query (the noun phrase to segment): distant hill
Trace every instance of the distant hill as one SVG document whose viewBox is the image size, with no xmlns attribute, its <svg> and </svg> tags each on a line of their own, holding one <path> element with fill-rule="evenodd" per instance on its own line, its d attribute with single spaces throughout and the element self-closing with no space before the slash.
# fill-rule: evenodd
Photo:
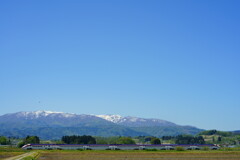
<svg viewBox="0 0 240 160">
<path fill-rule="evenodd" d="M 240 130 L 235 130 L 237 131 L 232 131 L 234 135 L 235 134 L 240 135 Z"/>
<path fill-rule="evenodd" d="M 202 135 L 210 135 L 208 136 L 215 135 L 227 137 L 232 135 L 233 133 L 234 132 L 225 131 L 211 130 L 207 130 L 203 131 L 197 134 Z"/>
<path fill-rule="evenodd" d="M 82 135 L 105 136 L 138 136 L 142 135 L 149 136 L 156 136 L 158 137 L 166 135 L 191 134 L 196 134 L 202 130 L 195 127 L 187 126 L 181 126 L 171 122 L 163 120 L 157 119 L 147 119 L 135 117 L 124 117 L 117 115 L 89 115 L 81 114 L 81 115 L 69 113 L 46 111 L 38 111 L 34 112 L 19 112 L 15 113 L 7 114 L 0 116 L 0 135 L 9 136 L 20 137 L 24 137 L 28 135 L 36 135 L 43 139 L 58 139 L 65 135 Z"/>
</svg>

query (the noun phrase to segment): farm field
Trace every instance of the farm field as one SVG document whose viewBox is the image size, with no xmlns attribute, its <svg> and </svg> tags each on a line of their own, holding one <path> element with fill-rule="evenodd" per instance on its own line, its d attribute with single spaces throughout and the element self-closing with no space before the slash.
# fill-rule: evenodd
<svg viewBox="0 0 240 160">
<path fill-rule="evenodd" d="M 68 159 L 75 160 L 80 160 L 78 159 L 85 160 L 240 160 L 240 152 L 238 151 L 185 151 L 181 152 L 173 151 L 41 151 L 40 156 L 37 160 L 70 160 Z"/>
<path fill-rule="evenodd" d="M 4 159 L 7 158 L 12 157 L 26 153 L 27 152 L 23 150 L 18 148 L 12 148 L 6 147 L 8 148 L 2 147 L 0 147 L 0 159 Z"/>
<path fill-rule="evenodd" d="M 16 156 L 19 155 L 24 154 L 24 152 L 0 152 L 0 160 L 3 159 Z"/>
</svg>

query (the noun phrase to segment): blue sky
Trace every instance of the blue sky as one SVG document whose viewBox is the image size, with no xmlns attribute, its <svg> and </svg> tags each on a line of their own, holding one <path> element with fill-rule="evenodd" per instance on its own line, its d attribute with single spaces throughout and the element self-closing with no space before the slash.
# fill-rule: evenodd
<svg viewBox="0 0 240 160">
<path fill-rule="evenodd" d="M 35 1 L 29 0 L 17 1 L 1 0 L 0 5 L 0 103 L 1 108 L 0 115 L 20 111 L 51 110 L 82 114 L 119 114 L 125 116 L 135 116 L 149 118 L 158 118 L 171 121 L 183 125 L 192 125 L 204 129 L 239 130 L 240 96 L 240 18 L 239 1 L 229 0 L 150 0 L 118 0 L 114 1 L 72 0 L 66 1 L 58 0 L 46 1 L 48 0 Z"/>
</svg>

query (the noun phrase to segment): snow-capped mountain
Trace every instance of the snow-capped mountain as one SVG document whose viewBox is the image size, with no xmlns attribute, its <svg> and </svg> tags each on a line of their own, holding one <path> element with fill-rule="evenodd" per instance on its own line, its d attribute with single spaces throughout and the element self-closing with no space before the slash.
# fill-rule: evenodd
<svg viewBox="0 0 240 160">
<path fill-rule="evenodd" d="M 47 139 L 58 139 L 65 135 L 82 135 L 105 136 L 138 136 L 142 135 L 153 136 L 173 135 L 184 134 L 195 134 L 203 130 L 193 127 L 185 126 L 181 126 L 168 121 L 163 120 L 159 119 L 152 119 L 133 117 L 129 116 L 125 117 L 118 115 L 95 115 L 77 114 L 60 112 L 46 111 L 36 111 L 34 112 L 19 112 L 15 113 L 7 114 L 0 116 L 0 135 L 9 136 L 19 137 L 23 137 L 29 135 L 36 135 L 42 138 Z"/>
<path fill-rule="evenodd" d="M 17 121 L 20 123 L 28 123 L 30 127 L 30 123 L 33 127 L 47 127 L 51 126 L 58 127 L 68 127 L 83 126 L 90 125 L 88 126 L 95 125 L 110 125 L 113 123 L 92 115 L 78 114 L 60 112 L 46 111 L 35 111 L 33 112 L 19 112 L 15 113 L 7 114 L 0 116 L 0 124 L 4 122 L 8 123 L 12 123 L 12 125 L 18 124 L 15 122 Z"/>
<path fill-rule="evenodd" d="M 76 114 L 68 113 L 61 112 L 49 111 L 36 111 L 34 112 L 20 112 L 16 113 L 16 116 L 19 117 L 25 117 L 27 119 L 34 119 L 42 117 L 54 116 L 58 116 L 67 118 L 71 117 L 75 117 L 77 116 Z"/>
<path fill-rule="evenodd" d="M 96 115 L 96 116 L 104 119 L 111 122 L 122 125 L 132 127 L 137 127 L 154 126 L 175 126 L 177 125 L 171 122 L 159 119 L 151 119 L 135 117 L 127 116 L 128 117 L 123 117 L 119 115 Z"/>
<path fill-rule="evenodd" d="M 131 127 L 136 127 L 155 126 L 173 126 L 177 125 L 171 122 L 159 119 L 149 119 L 145 118 L 133 117 L 129 116 L 125 117 L 118 115 L 85 115 L 83 114 L 79 115 L 71 113 L 58 112 L 54 111 L 33 111 L 31 112 L 18 112 L 13 115 L 17 117 L 17 118 L 32 119 L 50 119 L 48 118 L 55 119 L 64 119 L 66 120 L 75 118 L 75 120 L 80 118 L 83 119 L 83 118 L 86 119 L 87 117 L 92 119 L 96 118 L 100 118 L 109 122 L 110 122 L 121 125 Z M 13 114 L 8 114 L 9 116 Z"/>
</svg>

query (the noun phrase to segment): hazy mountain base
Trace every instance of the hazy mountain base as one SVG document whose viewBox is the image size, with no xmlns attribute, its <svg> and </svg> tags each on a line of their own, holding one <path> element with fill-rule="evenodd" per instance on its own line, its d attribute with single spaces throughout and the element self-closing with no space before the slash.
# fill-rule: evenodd
<svg viewBox="0 0 240 160">
<path fill-rule="evenodd" d="M 187 128 L 176 127 L 170 126 L 172 127 L 136 127 L 130 128 L 122 126 L 94 126 L 90 127 L 51 127 L 29 128 L 14 128 L 6 130 L 1 129 L 0 131 L 0 135 L 15 137 L 25 137 L 28 135 L 36 135 L 38 136 L 42 139 L 59 139 L 64 135 L 85 135 L 100 136 L 104 137 L 113 136 L 154 136 L 159 137 L 168 135 L 171 136 L 175 136 L 181 134 L 189 134 L 193 135 L 198 133 L 203 130 L 201 130 L 196 128 L 191 128 L 185 127 Z"/>
<path fill-rule="evenodd" d="M 132 130 L 132 129 L 120 126 L 100 126 L 98 127 L 50 127 L 30 128 L 25 128 L 23 129 L 15 128 L 7 130 L 0 130 L 0 135 L 8 136 L 13 137 L 25 137 L 28 135 L 36 135 L 40 137 L 42 139 L 61 139 L 62 136 L 67 135 L 85 135 L 100 136 L 104 137 L 115 136 L 136 136 L 143 135 L 148 136 L 149 134 L 138 131 Z"/>
<path fill-rule="evenodd" d="M 131 129 L 132 129 L 139 132 L 143 132 L 150 135 L 157 137 L 168 136 L 175 136 L 183 134 L 194 135 L 198 134 L 200 132 L 204 130 L 200 129 L 199 129 L 195 127 L 187 126 L 156 126 L 154 127 L 131 127 Z"/>
</svg>

